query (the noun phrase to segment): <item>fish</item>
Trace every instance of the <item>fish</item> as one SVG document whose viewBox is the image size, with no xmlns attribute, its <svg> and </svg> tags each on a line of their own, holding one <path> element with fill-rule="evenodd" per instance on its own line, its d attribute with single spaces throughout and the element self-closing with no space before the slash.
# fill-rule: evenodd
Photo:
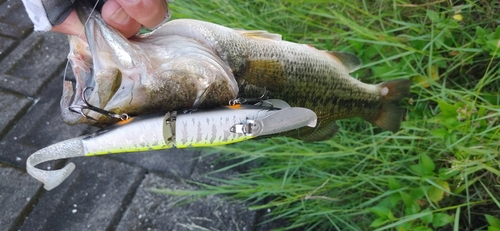
<svg viewBox="0 0 500 231">
<path fill-rule="evenodd" d="M 363 65 L 359 57 L 348 52 L 319 50 L 309 45 L 283 41 L 281 35 L 261 30 L 234 29 L 209 22 L 190 19 L 171 20 L 152 32 L 127 39 L 104 22 L 99 14 L 87 13 L 81 18 L 85 25 L 86 42 L 75 35 L 69 38 L 70 50 L 69 57 L 76 80 L 76 84 L 66 81 L 63 87 L 61 107 L 63 121 L 69 124 L 83 123 L 103 127 L 116 123 L 119 119 L 88 109 L 88 104 L 116 114 L 139 115 L 164 111 L 181 110 L 194 110 L 226 105 L 233 100 L 240 98 L 257 98 L 262 96 L 284 100 L 293 107 L 304 107 L 312 110 L 317 114 L 318 124 L 315 128 L 301 128 L 283 134 L 308 141 L 327 140 L 338 131 L 337 120 L 358 117 L 362 118 L 372 124 L 386 130 L 397 132 L 400 128 L 404 110 L 400 105 L 403 98 L 409 94 L 412 82 L 407 79 L 395 79 L 375 84 L 364 83 L 350 75 Z"/>
</svg>

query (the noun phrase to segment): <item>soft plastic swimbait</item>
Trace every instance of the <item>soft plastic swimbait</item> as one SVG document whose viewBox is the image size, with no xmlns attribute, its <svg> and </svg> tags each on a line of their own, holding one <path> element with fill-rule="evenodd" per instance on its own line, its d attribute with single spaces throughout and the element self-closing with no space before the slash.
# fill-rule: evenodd
<svg viewBox="0 0 500 231">
<path fill-rule="evenodd" d="M 46 190 L 50 190 L 56 187 L 70 175 L 75 168 L 74 164 L 70 163 L 62 169 L 49 171 L 35 168 L 37 164 L 52 160 L 75 157 L 155 150 L 174 148 L 203 147 L 228 144 L 243 141 L 257 137 L 285 132 L 305 126 L 316 127 L 317 118 L 314 112 L 306 108 L 292 107 L 282 100 L 268 100 L 268 105 L 240 105 L 221 107 L 211 110 L 184 113 L 180 112 L 173 112 L 132 117 L 93 134 L 66 140 L 44 148 L 32 154 L 27 160 L 26 166 L 29 174 L 43 183 Z"/>
</svg>

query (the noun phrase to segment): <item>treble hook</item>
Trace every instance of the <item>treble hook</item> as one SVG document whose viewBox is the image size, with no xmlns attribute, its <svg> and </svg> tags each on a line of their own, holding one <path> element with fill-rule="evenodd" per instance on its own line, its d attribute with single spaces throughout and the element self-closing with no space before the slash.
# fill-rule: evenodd
<svg viewBox="0 0 500 231">
<path fill-rule="evenodd" d="M 85 109 L 91 110 L 104 115 L 108 117 L 109 118 L 113 118 L 122 120 L 126 120 L 129 119 L 129 115 L 125 113 L 119 114 L 96 107 L 89 103 L 86 97 L 86 91 L 90 89 L 91 90 L 95 89 L 92 87 L 86 87 L 82 92 L 82 99 L 85 105 L 73 105 L 69 107 L 69 110 L 73 112 L 78 113 L 86 118 L 94 120 L 96 120 L 96 119 L 90 116 L 86 115 L 83 111 Z"/>
<path fill-rule="evenodd" d="M 266 88 L 264 88 L 264 91 L 262 95 L 256 98 L 237 98 L 233 100 L 230 100 L 229 103 L 230 106 L 233 106 L 237 104 L 254 104 L 256 105 L 260 103 L 261 106 L 264 103 L 268 103 L 270 102 L 266 101 L 268 92 Z M 271 106 L 272 108 L 272 104 L 271 102 Z"/>
</svg>

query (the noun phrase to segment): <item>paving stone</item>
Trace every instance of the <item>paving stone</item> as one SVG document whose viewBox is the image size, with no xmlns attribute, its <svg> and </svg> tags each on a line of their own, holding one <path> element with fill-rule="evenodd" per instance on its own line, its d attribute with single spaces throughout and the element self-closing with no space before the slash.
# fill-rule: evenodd
<svg viewBox="0 0 500 231">
<path fill-rule="evenodd" d="M 191 176 L 191 180 L 207 184 L 214 185 L 219 185 L 220 181 L 214 179 L 229 179 L 235 177 L 239 173 L 235 169 L 231 169 L 222 171 L 215 171 L 228 166 L 232 164 L 228 162 L 221 162 L 220 156 L 223 154 L 211 154 L 207 155 L 203 154 L 199 156 L 199 160 L 194 168 L 193 173 Z"/>
<path fill-rule="evenodd" d="M 81 230 L 106 230 L 111 228 L 116 225 L 125 210 L 124 209 L 130 202 L 145 173 L 139 168 L 115 161 L 107 158 L 97 157 L 82 157 L 72 159 L 76 166 L 75 171 L 61 185 L 46 193 L 41 197 L 33 210 L 20 228 L 20 230 Z"/>
<path fill-rule="evenodd" d="M 155 193 L 149 190 L 150 187 L 167 188 L 173 190 L 179 190 L 194 189 L 196 188 L 183 182 L 161 177 L 155 174 L 148 174 L 139 187 L 136 194 L 116 229 L 117 230 L 176 230 L 180 231 L 189 230 L 253 230 L 253 226 L 255 218 L 255 212 L 247 210 L 244 205 L 240 203 L 229 203 L 217 196 L 210 196 L 187 203 L 181 203 L 191 198 L 180 196 L 173 196 Z"/>
<path fill-rule="evenodd" d="M 200 158 L 195 167 L 192 175 L 191 180 L 213 185 L 221 185 L 220 181 L 214 179 L 220 179 L 225 180 L 237 178 L 239 173 L 243 173 L 249 171 L 249 168 L 258 166 L 258 161 L 253 161 L 233 167 L 227 170 L 221 171 L 217 171 L 228 166 L 239 163 L 239 159 L 229 159 L 222 156 L 231 154 L 211 154 L 209 155 L 201 155 Z M 281 219 L 269 221 L 272 217 L 268 217 L 269 211 L 265 209 L 261 210 L 256 210 L 256 218 L 254 230 L 270 230 L 282 228 L 287 226 L 287 222 Z M 259 203 L 267 203 L 267 200 L 265 200 Z"/>
<path fill-rule="evenodd" d="M 5 38 L 11 38 L 15 40 L 16 40 L 29 35 L 32 31 L 32 25 L 24 29 L 20 29 L 10 24 L 6 23 L 0 21 L 0 35 L 2 35 L 2 39 Z"/>
<path fill-rule="evenodd" d="M 0 88 L 8 89 L 15 92 L 18 92 L 26 96 L 35 96 L 43 85 L 47 83 L 52 77 L 62 75 L 67 59 L 66 59 L 69 49 L 68 43 L 66 38 L 63 34 L 49 33 L 33 33 L 20 43 L 11 53 L 8 57 L 3 59 L 0 63 Z M 62 80 L 57 84 L 62 85 Z"/>
<path fill-rule="evenodd" d="M 8 162 L 10 164 L 24 168 L 27 157 L 37 150 L 54 143 L 81 135 L 87 127 L 83 125 L 75 126 L 69 126 L 63 123 L 60 114 L 59 102 L 62 89 L 62 80 L 55 78 L 43 89 L 42 95 L 39 98 L 35 99 L 35 103 L 21 119 L 17 120 L 15 124 L 0 142 L 0 161 Z"/>
<path fill-rule="evenodd" d="M 37 181 L 26 173 L 10 167 L 0 165 L 0 212 L 0 230 L 8 230 L 14 226 L 16 221 L 24 216 L 23 211 L 33 199 L 39 188 Z"/>
<path fill-rule="evenodd" d="M 25 112 L 30 104 L 31 104 L 33 99 L 22 96 L 2 91 L 0 91 L 0 107 L 2 110 L 2 115 L 0 118 L 0 138 L 3 137 L 9 124 L 12 124 L 14 120 L 21 116 L 20 114 Z"/>
<path fill-rule="evenodd" d="M 152 151 L 136 153 L 131 153 L 112 155 L 110 157 L 127 163 L 132 165 L 139 166 L 146 169 L 150 172 L 153 172 L 172 177 L 189 178 L 200 154 L 198 150 L 194 149 L 177 149 L 173 149 L 157 151 Z"/>
<path fill-rule="evenodd" d="M 16 40 L 0 35 L 0 60 L 4 58 L 13 48 L 15 44 Z M 2 25 L 0 22 L 0 32 L 2 29 Z M 2 81 L 1 79 L 0 81 Z"/>
<path fill-rule="evenodd" d="M 199 160 L 194 168 L 193 173 L 191 177 L 192 180 L 208 184 L 215 185 L 220 184 L 220 181 L 214 179 L 219 179 L 226 180 L 231 179 L 237 177 L 237 174 L 246 172 L 250 168 L 255 167 L 257 162 L 255 161 L 248 162 L 243 164 L 238 163 L 242 160 L 228 158 L 224 155 L 232 155 L 230 154 L 211 153 L 213 154 L 204 154 L 200 155 Z"/>
<path fill-rule="evenodd" d="M 8 0 L 0 4 L 0 34 L 7 35 L 16 38 L 24 38 L 27 34 L 31 33 L 33 29 L 33 25 L 28 16 L 21 1 L 17 0 Z"/>
</svg>

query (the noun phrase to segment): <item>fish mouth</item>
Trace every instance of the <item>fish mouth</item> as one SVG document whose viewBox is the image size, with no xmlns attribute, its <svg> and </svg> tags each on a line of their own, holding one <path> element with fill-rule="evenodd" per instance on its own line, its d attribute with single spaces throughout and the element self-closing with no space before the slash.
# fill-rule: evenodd
<svg viewBox="0 0 500 231">
<path fill-rule="evenodd" d="M 86 22 L 84 27 L 87 41 L 75 36 L 69 36 L 70 52 L 68 56 L 75 78 L 74 82 L 65 82 L 63 86 L 63 93 L 60 103 L 63 121 L 67 124 L 71 125 L 83 123 L 95 126 L 102 127 L 116 123 L 120 119 L 109 115 L 121 115 L 125 113 L 132 116 L 163 111 L 191 109 L 201 107 L 210 107 L 227 104 L 229 100 L 234 99 L 238 93 L 238 85 L 227 63 L 218 57 L 214 48 L 189 37 L 184 37 L 177 35 L 162 35 L 150 37 L 144 37 L 129 40 L 112 28 L 107 25 L 99 14 L 83 12 L 88 20 L 81 20 Z"/>
<path fill-rule="evenodd" d="M 69 36 L 70 51 L 68 55 L 68 59 L 71 65 L 75 79 L 74 87 L 72 81 L 65 80 L 63 84 L 63 92 L 60 103 L 62 111 L 62 118 L 64 122 L 70 125 L 81 123 L 90 122 L 89 119 L 85 117 L 83 111 L 75 113 L 77 108 L 81 108 L 85 105 L 84 94 L 84 89 L 90 87 L 92 88 L 96 87 L 95 81 L 93 77 L 93 62 L 88 43 L 82 39 L 76 36 Z"/>
<path fill-rule="evenodd" d="M 84 24 L 84 28 L 87 40 L 82 39 L 78 36 L 73 35 L 69 35 L 68 38 L 70 49 L 69 53 L 67 57 L 71 67 L 74 77 L 74 81 L 67 81 L 65 78 L 63 85 L 63 91 L 60 103 L 62 120 L 67 124 L 72 125 L 81 123 L 85 123 L 93 125 L 95 124 L 95 118 L 88 116 L 89 111 L 84 109 L 87 104 L 89 104 L 89 100 L 94 104 L 95 95 L 94 91 L 91 91 L 89 96 L 87 89 L 91 89 L 96 90 L 98 87 L 95 78 L 95 62 L 92 54 L 95 49 L 96 42 L 91 40 L 95 38 L 88 35 L 94 29 L 99 29 L 93 25 L 95 24 L 94 20 L 85 22 L 90 16 L 90 10 L 78 4 L 77 9 L 80 20 Z"/>
<path fill-rule="evenodd" d="M 99 13 L 94 12 L 87 6 L 77 4 L 77 11 L 80 19 L 84 25 L 86 41 L 78 36 L 69 35 L 69 39 L 70 51 L 68 55 L 68 59 L 71 64 L 75 79 L 74 83 L 66 80 L 63 85 L 63 94 L 60 102 L 62 119 L 67 124 L 71 125 L 83 123 L 101 127 L 118 122 L 117 118 L 110 117 L 109 114 L 103 114 L 104 110 L 111 113 L 122 114 L 118 100 L 113 98 L 121 87 L 122 89 L 118 98 L 125 99 L 130 99 L 134 89 L 134 81 L 126 81 L 122 84 L 122 74 L 121 70 L 127 70 L 127 76 L 132 75 L 138 75 L 136 66 L 141 66 L 132 54 L 134 47 L 118 32 L 106 24 Z"/>
<path fill-rule="evenodd" d="M 120 88 L 122 81 L 122 73 L 118 68 L 114 68 L 112 60 L 94 60 L 89 45 L 78 37 L 75 36 L 70 38 L 70 45 L 71 49 L 68 58 L 71 64 L 75 79 L 75 85 L 70 81 L 65 81 L 63 87 L 63 93 L 60 104 L 62 111 L 63 122 L 71 125 L 79 123 L 85 123 L 97 126 L 103 126 L 100 124 L 108 124 L 117 122 L 117 118 L 112 116 L 115 112 L 105 110 L 113 97 Z M 98 64 L 103 62 L 103 65 Z"/>
<path fill-rule="evenodd" d="M 63 92 L 60 103 L 63 122 L 70 125 L 84 123 L 101 127 L 105 124 L 109 124 L 117 122 L 116 118 L 112 118 L 102 113 L 110 101 L 121 85 L 122 75 L 117 64 L 113 58 L 113 54 L 111 46 L 103 34 L 107 32 L 102 30 L 103 22 L 97 22 L 101 18 L 97 16 L 93 16 L 85 26 L 88 42 L 77 36 L 70 35 L 69 38 L 70 51 L 67 58 L 71 64 L 72 70 L 75 78 L 74 83 L 71 81 L 64 81 L 63 88 Z M 99 112 L 97 109 L 103 109 Z"/>
</svg>

